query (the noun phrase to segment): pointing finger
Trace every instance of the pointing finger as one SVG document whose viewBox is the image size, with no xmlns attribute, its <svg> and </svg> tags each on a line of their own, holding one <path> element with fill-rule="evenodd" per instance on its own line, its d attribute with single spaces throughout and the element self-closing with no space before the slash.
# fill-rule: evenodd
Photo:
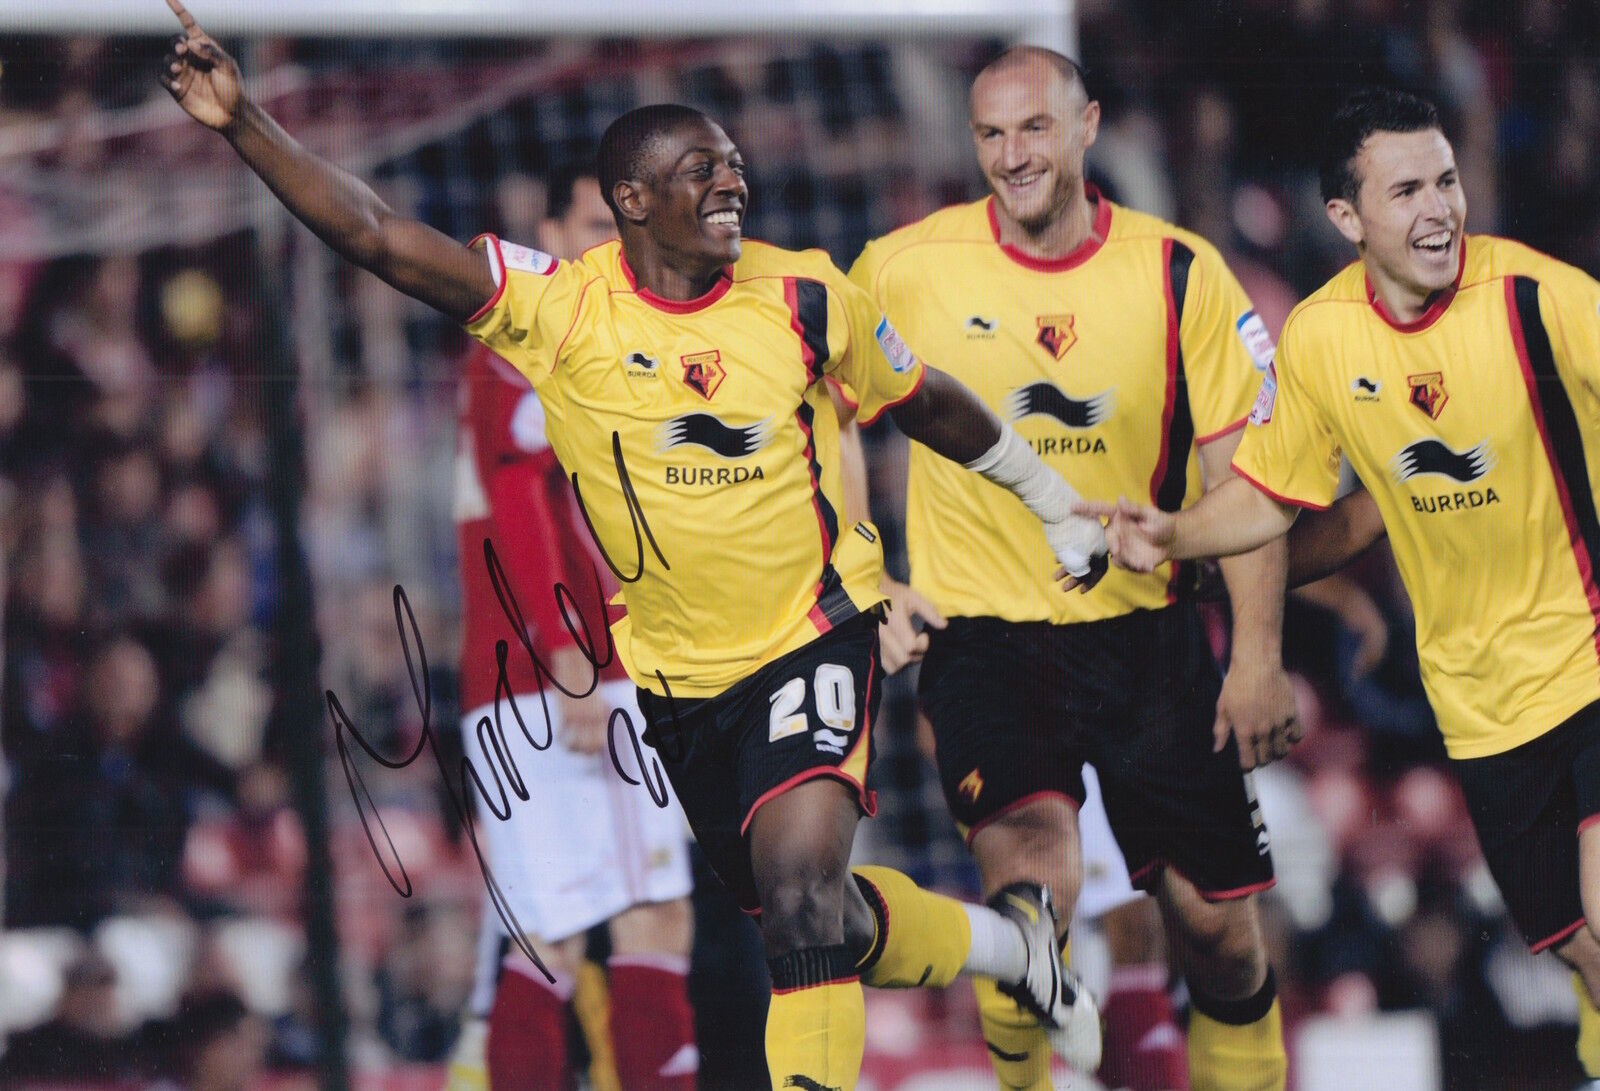
<svg viewBox="0 0 1600 1091">
<path fill-rule="evenodd" d="M 191 31 L 197 28 L 196 22 L 179 0 L 167 0 L 168 7 L 177 17 L 186 31 Z"/>
</svg>

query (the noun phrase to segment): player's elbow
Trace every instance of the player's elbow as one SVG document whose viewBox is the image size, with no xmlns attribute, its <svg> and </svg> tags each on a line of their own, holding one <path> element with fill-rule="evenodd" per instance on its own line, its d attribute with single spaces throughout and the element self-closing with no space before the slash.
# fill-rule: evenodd
<svg viewBox="0 0 1600 1091">
<path fill-rule="evenodd" d="M 923 381 L 915 393 L 888 411 L 896 425 L 909 439 L 921 443 L 944 457 L 967 465 L 988 451 L 1000 437 L 1000 423 L 981 401 L 962 384 L 945 373 L 929 366 Z"/>
<path fill-rule="evenodd" d="M 358 202 L 344 222 L 341 238 L 337 240 L 336 248 L 353 263 L 391 282 L 404 269 L 408 235 L 413 222 L 396 214 L 375 195 L 369 195 L 367 200 Z"/>
</svg>

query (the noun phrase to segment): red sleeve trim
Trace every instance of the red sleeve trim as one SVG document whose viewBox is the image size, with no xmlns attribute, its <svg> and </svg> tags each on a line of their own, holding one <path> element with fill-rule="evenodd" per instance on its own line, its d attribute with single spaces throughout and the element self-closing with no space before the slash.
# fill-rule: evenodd
<svg viewBox="0 0 1600 1091">
<path fill-rule="evenodd" d="M 924 363 L 913 386 L 905 393 L 899 397 L 882 405 L 870 416 L 858 418 L 858 422 L 861 427 L 867 427 L 873 424 L 887 411 L 909 400 L 919 392 L 924 382 L 927 372 L 927 367 Z"/>
<path fill-rule="evenodd" d="M 850 396 L 844 384 L 831 375 L 826 375 L 825 379 L 834 393 L 854 411 L 859 409 L 859 402 Z"/>
<path fill-rule="evenodd" d="M 1248 416 L 1241 418 L 1219 430 L 1196 438 L 1194 442 L 1198 446 L 1202 446 L 1224 437 L 1243 428 L 1248 420 Z"/>
<path fill-rule="evenodd" d="M 1235 474 L 1277 502 L 1313 511 L 1325 511 L 1332 505 L 1320 504 L 1306 500 L 1285 496 L 1276 492 L 1265 485 L 1240 468 L 1236 460 L 1231 465 Z"/>
<path fill-rule="evenodd" d="M 469 326 L 480 320 L 496 307 L 504 295 L 508 281 L 503 258 L 500 252 L 500 240 L 492 233 L 482 233 L 468 243 L 469 248 L 475 247 L 480 241 L 485 242 L 485 249 L 491 269 L 491 274 L 496 283 L 496 290 L 487 302 L 462 323 Z"/>
</svg>

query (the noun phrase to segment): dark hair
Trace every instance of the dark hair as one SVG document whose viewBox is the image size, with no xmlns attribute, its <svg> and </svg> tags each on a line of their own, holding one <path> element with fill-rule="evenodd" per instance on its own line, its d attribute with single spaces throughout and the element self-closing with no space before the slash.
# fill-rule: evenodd
<svg viewBox="0 0 1600 1091">
<path fill-rule="evenodd" d="M 547 218 L 557 221 L 567 214 L 573 204 L 577 185 L 581 181 L 586 179 L 598 181 L 598 172 L 593 160 L 586 158 L 569 163 L 550 173 L 547 182 Z"/>
<path fill-rule="evenodd" d="M 663 103 L 639 107 L 624 114 L 611 123 L 602 135 L 596 156 L 599 183 L 603 198 L 614 214 L 618 214 L 613 195 L 614 186 L 620 181 L 639 179 L 644 171 L 645 161 L 653 145 L 683 124 L 691 122 L 709 122 L 709 118 L 699 110 L 680 104 Z"/>
<path fill-rule="evenodd" d="M 1364 142 L 1375 132 L 1409 133 L 1441 128 L 1438 112 L 1433 104 L 1415 95 L 1383 87 L 1367 87 L 1356 91 L 1345 98 L 1328 124 L 1319 165 L 1321 193 L 1325 202 L 1338 198 L 1354 203 L 1362 182 L 1354 170 L 1354 162 Z"/>
<path fill-rule="evenodd" d="M 1008 47 L 993 57 L 979 72 L 979 76 L 1017 64 L 1029 59 L 1040 59 L 1051 65 L 1070 85 L 1075 84 L 1083 89 L 1088 97 L 1088 88 L 1085 69 L 1081 64 L 1058 51 L 1041 46 L 1025 44 Z"/>
</svg>

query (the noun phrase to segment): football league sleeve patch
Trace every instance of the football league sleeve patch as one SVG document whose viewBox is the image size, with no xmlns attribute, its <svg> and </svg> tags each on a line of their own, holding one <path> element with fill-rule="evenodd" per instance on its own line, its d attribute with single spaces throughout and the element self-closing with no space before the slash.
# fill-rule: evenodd
<svg viewBox="0 0 1600 1091">
<path fill-rule="evenodd" d="M 555 368 L 556 356 L 576 318 L 586 280 L 577 268 L 531 248 L 503 242 L 492 235 L 481 235 L 470 244 L 483 250 L 497 287 L 494 295 L 464 325 L 469 334 L 513 365 L 536 387 L 548 378 Z"/>
<path fill-rule="evenodd" d="M 848 330 L 849 342 L 837 368 L 830 373 L 839 381 L 846 384 L 858 402 L 858 417 L 863 426 L 873 423 L 885 410 L 911 397 L 921 385 L 925 370 L 922 362 L 864 290 L 854 283 L 841 278 L 837 288 Z"/>
<path fill-rule="evenodd" d="M 1331 504 L 1338 491 L 1341 448 L 1319 412 L 1310 393 L 1300 384 L 1293 366 L 1284 357 L 1281 344 L 1261 381 L 1247 426 L 1232 460 L 1235 471 L 1275 499 L 1305 507 L 1324 508 Z"/>
</svg>

